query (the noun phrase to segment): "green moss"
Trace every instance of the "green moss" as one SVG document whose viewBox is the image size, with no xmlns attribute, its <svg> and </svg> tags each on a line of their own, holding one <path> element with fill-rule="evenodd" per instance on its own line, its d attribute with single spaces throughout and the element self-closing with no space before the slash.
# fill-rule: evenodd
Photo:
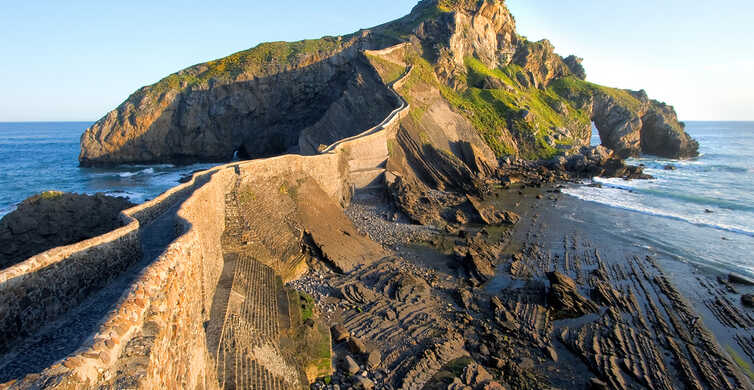
<svg viewBox="0 0 754 390">
<path fill-rule="evenodd" d="M 748 362 L 741 357 L 730 345 L 726 345 L 726 349 L 731 357 L 744 373 L 746 375 L 751 379 L 754 380 L 754 373 L 751 368 Z"/>
<path fill-rule="evenodd" d="M 64 193 L 60 191 L 43 191 L 39 196 L 39 198 L 46 200 L 58 199 L 64 195 Z"/>
</svg>

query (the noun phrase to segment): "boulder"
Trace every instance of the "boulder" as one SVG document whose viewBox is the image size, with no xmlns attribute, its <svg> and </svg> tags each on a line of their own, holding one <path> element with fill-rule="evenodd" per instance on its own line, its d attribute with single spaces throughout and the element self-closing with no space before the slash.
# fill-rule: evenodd
<svg viewBox="0 0 754 390">
<path fill-rule="evenodd" d="M 745 306 L 750 307 L 754 307 L 754 294 L 744 294 L 741 298 L 742 304 Z"/>
<path fill-rule="evenodd" d="M 354 375 L 358 373 L 361 369 L 357 362 L 349 355 L 343 360 L 343 367 L 344 371 L 350 375 Z"/>
</svg>

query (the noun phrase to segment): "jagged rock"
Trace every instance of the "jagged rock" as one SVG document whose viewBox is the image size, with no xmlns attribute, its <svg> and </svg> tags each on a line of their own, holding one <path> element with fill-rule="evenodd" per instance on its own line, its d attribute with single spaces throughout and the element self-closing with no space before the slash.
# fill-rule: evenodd
<svg viewBox="0 0 754 390">
<path fill-rule="evenodd" d="M 473 297 L 472 292 L 468 289 L 459 289 L 458 291 L 458 295 L 461 306 L 465 308 L 465 309 L 469 309 L 472 307 L 473 303 Z"/>
<path fill-rule="evenodd" d="M 475 250 L 467 247 L 457 247 L 453 250 L 456 256 L 471 275 L 473 277 L 480 282 L 485 282 L 493 278 L 495 274 L 494 266 L 490 260 Z"/>
<path fill-rule="evenodd" d="M 523 261 L 519 260 L 514 260 L 510 266 L 510 274 L 515 277 L 521 279 L 529 279 L 532 275 L 532 271 Z"/>
<path fill-rule="evenodd" d="M 486 369 L 482 366 L 475 362 L 472 362 L 465 367 L 461 376 L 463 383 L 469 386 L 474 387 L 487 383 L 493 380 L 493 378 Z"/>
<path fill-rule="evenodd" d="M 415 297 L 425 295 L 429 293 L 430 289 L 429 285 L 423 280 L 409 274 L 399 274 L 394 280 L 394 298 L 399 301 L 406 302 Z"/>
<path fill-rule="evenodd" d="M 368 355 L 366 360 L 367 366 L 370 370 L 374 370 L 375 369 L 380 365 L 382 357 L 380 351 L 378 350 L 372 350 Z"/>
<path fill-rule="evenodd" d="M 609 387 L 607 383 L 597 378 L 591 378 L 589 382 L 589 389 L 592 390 L 605 390 L 609 389 Z"/>
<path fill-rule="evenodd" d="M 547 276 L 551 284 L 548 296 L 548 301 L 554 313 L 554 318 L 574 318 L 582 316 L 589 313 L 594 313 L 598 311 L 598 306 L 590 300 L 584 297 L 578 292 L 576 283 L 569 277 L 558 272 L 548 272 Z"/>
<path fill-rule="evenodd" d="M 8 267 L 54 247 L 73 244 L 111 231 L 121 226 L 120 212 L 134 205 L 125 198 L 111 197 L 103 194 L 85 195 L 49 191 L 30 197 L 19 204 L 16 210 L 4 216 L 0 222 L 0 269 Z"/>
<path fill-rule="evenodd" d="M 518 223 L 521 217 L 510 211 L 497 211 L 493 205 L 483 206 L 480 201 L 471 195 L 467 195 L 468 200 L 479 217 L 484 223 L 491 225 L 498 225 L 502 224 L 513 225 Z"/>
<path fill-rule="evenodd" d="M 460 210 L 456 210 L 455 214 L 455 218 L 456 222 L 462 225 L 464 225 L 468 223 L 468 220 L 465 214 Z"/>
<path fill-rule="evenodd" d="M 583 58 L 578 57 L 574 55 L 571 55 L 564 59 L 564 63 L 568 66 L 573 75 L 583 80 L 587 79 L 586 78 L 586 73 L 584 68 L 582 64 Z"/>
<path fill-rule="evenodd" d="M 345 299 L 352 303 L 362 305 L 371 303 L 377 299 L 375 292 L 365 286 L 363 283 L 357 281 L 345 286 L 340 289 L 341 294 L 343 295 Z"/>
<path fill-rule="evenodd" d="M 350 333 L 342 324 L 338 324 L 331 327 L 331 332 L 333 339 L 334 342 L 341 342 L 349 339 L 350 335 Z"/>
</svg>

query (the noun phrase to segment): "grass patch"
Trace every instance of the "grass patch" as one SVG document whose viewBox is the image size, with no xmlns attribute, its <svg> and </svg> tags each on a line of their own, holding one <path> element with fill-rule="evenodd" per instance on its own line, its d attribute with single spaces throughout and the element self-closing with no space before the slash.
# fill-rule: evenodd
<svg viewBox="0 0 754 390">
<path fill-rule="evenodd" d="M 382 79 L 384 84 L 389 84 L 399 79 L 402 74 L 406 71 L 406 67 L 387 60 L 374 55 L 366 54 L 366 55 L 369 60 L 373 65 L 380 75 Z"/>
<path fill-rule="evenodd" d="M 635 112 L 640 110 L 642 103 L 625 90 L 607 87 L 585 81 L 571 76 L 552 81 L 550 88 L 560 96 L 565 98 L 583 100 L 596 93 L 603 93 L 613 98 L 618 104 L 627 108 Z"/>
<path fill-rule="evenodd" d="M 298 304 L 300 308 L 301 314 L 301 321 L 303 322 L 309 319 L 313 319 L 314 315 L 314 310 L 313 312 L 314 305 L 314 301 L 313 297 L 306 293 L 302 292 L 298 292 L 299 300 Z"/>
<path fill-rule="evenodd" d="M 251 49 L 238 52 L 226 57 L 197 65 L 170 75 L 164 78 L 146 89 L 153 93 L 159 94 L 172 90 L 180 90 L 207 83 L 210 79 L 216 79 L 222 81 L 232 81 L 243 73 L 258 74 L 265 74 L 268 68 L 277 69 L 295 64 L 301 59 L 311 55 L 326 56 L 345 47 L 350 42 L 352 35 L 340 37 L 325 37 L 318 39 L 305 40 L 294 42 L 277 42 L 263 43 Z"/>
</svg>

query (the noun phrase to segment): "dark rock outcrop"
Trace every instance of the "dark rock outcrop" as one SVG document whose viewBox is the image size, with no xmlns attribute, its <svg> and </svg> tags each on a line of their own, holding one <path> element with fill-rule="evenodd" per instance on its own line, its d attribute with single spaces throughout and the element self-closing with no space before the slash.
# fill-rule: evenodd
<svg viewBox="0 0 754 390">
<path fill-rule="evenodd" d="M 558 272 L 550 272 L 546 274 L 550 282 L 550 290 L 548 296 L 548 301 L 553 312 L 554 318 L 576 318 L 590 313 L 594 313 L 598 311 L 598 306 L 592 301 L 582 296 L 579 292 L 576 284 L 572 278 Z"/>
<path fill-rule="evenodd" d="M 7 215 L 0 220 L 0 269 L 8 267 L 54 247 L 68 245 L 103 234 L 121 226 L 120 211 L 134 206 L 127 199 L 96 194 L 92 196 L 49 191 L 31 197 L 23 201 L 16 210 Z"/>
</svg>

